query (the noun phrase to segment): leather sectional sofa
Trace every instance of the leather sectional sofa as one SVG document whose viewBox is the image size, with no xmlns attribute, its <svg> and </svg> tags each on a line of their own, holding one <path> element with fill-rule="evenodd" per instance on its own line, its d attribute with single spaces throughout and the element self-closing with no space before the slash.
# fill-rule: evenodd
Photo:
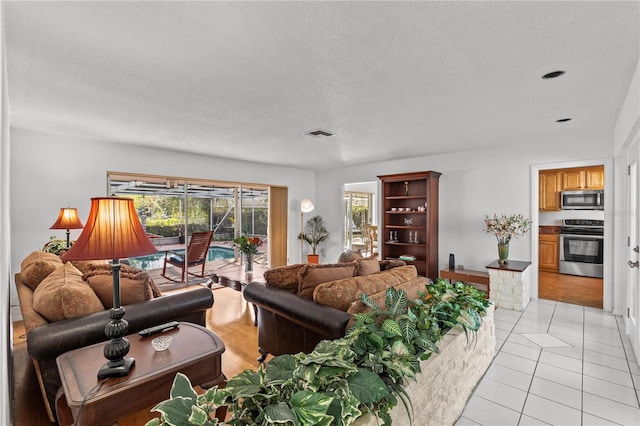
<svg viewBox="0 0 640 426">
<path fill-rule="evenodd" d="M 262 362 L 269 353 L 273 355 L 290 354 L 301 352 L 310 353 L 321 340 L 339 338 L 344 336 L 349 327 L 352 314 L 366 310 L 361 301 L 361 294 L 365 293 L 380 306 L 384 306 L 386 288 L 393 287 L 405 290 L 410 298 L 416 298 L 419 292 L 425 292 L 430 280 L 424 277 L 417 276 L 416 267 L 398 261 L 390 262 L 370 259 L 358 259 L 354 262 L 319 265 L 293 265 L 274 268 L 265 272 L 265 284 L 256 282 L 248 284 L 243 291 L 244 298 L 257 307 L 258 341 L 260 356 L 258 360 Z M 332 269 L 342 269 L 346 276 L 335 278 L 338 274 Z M 350 275 L 348 267 L 355 264 Z"/>
<path fill-rule="evenodd" d="M 110 320 L 110 312 L 106 306 L 98 312 L 52 322 L 34 309 L 33 273 L 29 274 L 29 286 L 24 281 L 25 261 L 22 270 L 14 276 L 27 338 L 27 351 L 33 361 L 50 420 L 55 423 L 55 398 L 61 383 L 56 364 L 56 357 L 71 350 L 108 340 L 103 329 Z M 128 333 L 135 333 L 145 328 L 174 320 L 189 322 L 206 326 L 206 310 L 214 305 L 212 290 L 200 285 L 194 285 L 189 288 L 166 292 L 161 295 L 133 303 L 127 303 L 123 289 L 122 305 L 126 308 L 125 318 L 129 324 Z M 60 268 L 55 259 L 49 254 L 43 255 L 37 253 L 39 259 L 33 263 L 39 265 L 39 271 L 43 270 L 42 265 L 49 263 L 49 274 L 53 276 L 52 268 Z M 107 283 L 112 277 L 103 277 Z M 49 295 L 48 300 L 56 298 Z"/>
</svg>

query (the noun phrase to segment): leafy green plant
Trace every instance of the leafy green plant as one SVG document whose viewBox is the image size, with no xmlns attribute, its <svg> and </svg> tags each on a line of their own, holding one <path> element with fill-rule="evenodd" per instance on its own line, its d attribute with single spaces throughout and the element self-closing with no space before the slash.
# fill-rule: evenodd
<svg viewBox="0 0 640 426">
<path fill-rule="evenodd" d="M 57 239 L 53 236 L 51 236 L 49 241 L 43 246 L 42 251 L 50 253 L 57 255 L 61 255 L 64 252 L 68 250 L 66 240 Z M 75 241 L 70 239 L 69 247 L 71 247 Z"/>
<path fill-rule="evenodd" d="M 382 419 L 385 425 L 391 425 L 391 411 L 400 401 L 412 418 L 412 404 L 405 390 L 406 384 L 420 372 L 420 360 L 428 359 L 433 352 L 439 352 L 437 343 L 450 328 L 457 327 L 464 329 L 468 336 L 479 329 L 484 314 L 489 303 L 482 292 L 461 283 L 451 284 L 444 280 L 437 280 L 417 300 L 408 300 L 406 292 L 390 287 L 386 292 L 385 303 L 382 308 L 364 294 L 361 300 L 371 311 L 354 315 L 355 322 L 343 339 L 321 341 L 310 354 L 281 355 L 260 366 L 257 371 L 247 370 L 230 379 L 224 389 L 213 388 L 198 397 L 184 376 L 176 376 L 169 398 L 152 409 L 161 413 L 160 419 L 153 419 L 146 426 L 197 424 L 202 425 L 215 425 L 218 421 L 213 417 L 217 408 L 227 405 L 232 414 L 227 423 L 231 425 L 278 424 L 339 426 L 351 424 L 357 417 L 368 413 Z"/>
<path fill-rule="evenodd" d="M 318 246 L 329 238 L 329 234 L 326 228 L 324 221 L 321 216 L 317 215 L 309 219 L 308 219 L 304 226 L 304 230 L 298 235 L 298 239 L 304 240 L 311 246 L 312 254 L 316 255 L 316 250 Z"/>
</svg>

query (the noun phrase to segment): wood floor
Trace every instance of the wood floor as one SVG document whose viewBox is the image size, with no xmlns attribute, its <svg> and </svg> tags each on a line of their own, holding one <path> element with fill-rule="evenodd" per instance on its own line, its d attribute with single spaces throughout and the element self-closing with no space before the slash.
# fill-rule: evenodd
<svg viewBox="0 0 640 426">
<path fill-rule="evenodd" d="M 602 308 L 603 304 L 603 280 L 599 278 L 584 277 L 540 271 L 539 274 L 539 298 L 598 308 Z"/>
<path fill-rule="evenodd" d="M 259 355 L 257 348 L 257 329 L 254 325 L 254 315 L 253 308 L 242 297 L 240 292 L 227 288 L 214 289 L 214 307 L 207 312 L 207 327 L 219 335 L 224 342 L 226 349 L 222 356 L 222 366 L 224 374 L 228 377 L 232 377 L 246 369 L 257 369 L 259 364 L 256 360 Z M 13 369 L 14 377 L 14 400 L 19 402 L 14 404 L 14 426 L 52 426 L 45 409 L 33 366 L 26 352 L 26 341 L 22 322 L 15 322 L 14 327 L 14 350 Z M 149 409 L 135 413 L 119 422 L 119 426 L 138 426 L 155 417 L 155 413 L 151 413 Z"/>
<path fill-rule="evenodd" d="M 207 312 L 207 327 L 219 335 L 225 343 L 226 350 L 222 357 L 223 371 L 227 377 L 231 377 L 246 369 L 257 369 L 257 330 L 254 326 L 254 313 L 252 308 L 242 297 L 241 293 L 229 288 L 221 288 L 214 290 L 214 307 Z M 14 325 L 14 384 L 15 408 L 14 417 L 16 426 L 50 426 L 36 378 L 34 368 L 26 352 L 26 342 L 22 323 L 17 321 Z M 540 298 L 560 301 L 598 308 L 602 308 L 602 279 L 596 279 L 544 272 L 540 272 L 539 281 Z M 148 408 L 119 421 L 121 426 L 135 426 L 142 425 L 154 416 Z"/>
</svg>

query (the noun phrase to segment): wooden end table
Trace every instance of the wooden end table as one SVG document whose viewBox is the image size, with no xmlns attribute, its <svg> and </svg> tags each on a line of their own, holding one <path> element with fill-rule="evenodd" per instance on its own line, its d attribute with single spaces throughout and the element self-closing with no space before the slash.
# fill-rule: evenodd
<svg viewBox="0 0 640 426">
<path fill-rule="evenodd" d="M 103 354 L 105 342 L 67 352 L 57 358 L 57 364 L 62 383 L 56 402 L 59 424 L 64 425 L 71 424 L 96 426 L 117 424 L 118 420 L 169 398 L 170 389 L 177 372 L 185 374 L 193 384 L 206 388 L 216 385 L 224 386 L 226 379 L 221 368 L 221 356 L 225 349 L 223 342 L 216 334 L 201 326 L 190 323 L 182 322 L 177 329 L 162 333 L 173 337 L 168 350 L 156 352 L 151 344 L 151 340 L 159 335 L 141 338 L 137 333 L 126 336 L 130 343 L 130 350 L 127 356 L 135 358 L 135 365 L 127 376 L 98 380 L 97 373 L 99 369 L 106 361 Z M 220 416 L 224 417 L 224 412 L 220 412 Z"/>
<path fill-rule="evenodd" d="M 489 273 L 485 271 L 478 271 L 459 268 L 457 267 L 453 269 L 443 269 L 438 272 L 441 278 L 449 279 L 451 281 L 459 281 L 484 285 L 486 286 L 487 299 L 490 299 L 490 284 Z"/>
</svg>

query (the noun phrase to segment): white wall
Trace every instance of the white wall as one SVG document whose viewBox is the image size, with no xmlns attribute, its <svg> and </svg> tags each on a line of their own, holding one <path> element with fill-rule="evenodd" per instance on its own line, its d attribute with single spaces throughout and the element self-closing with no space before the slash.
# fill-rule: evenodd
<svg viewBox="0 0 640 426">
<path fill-rule="evenodd" d="M 628 299 L 629 295 L 627 285 L 629 278 L 629 269 L 625 262 L 629 260 L 627 243 L 629 212 L 629 207 L 627 201 L 627 191 L 628 185 L 627 166 L 630 161 L 630 148 L 640 140 L 640 61 L 636 68 L 624 103 L 616 124 L 614 132 L 615 166 L 616 164 L 615 207 L 614 211 L 616 219 L 614 254 L 614 280 L 624 286 L 623 291 L 615 295 L 615 304 L 620 307 L 613 312 L 623 314 L 630 305 Z M 632 330 L 628 328 L 627 333 Z"/>
<path fill-rule="evenodd" d="M 0 291 L 0 330 L 1 341 L 0 352 L 0 402 L 0 424 L 7 425 L 12 424 L 13 412 L 12 360 L 13 348 L 13 328 L 10 319 L 10 306 L 5 302 L 9 299 L 10 285 L 5 285 L 12 282 L 10 271 L 10 244 L 11 240 L 10 219 L 10 197 L 9 192 L 10 152 L 7 81 L 4 28 L 4 4 L 0 4 L 0 112 L 1 122 L 0 131 L 0 275 L 4 284 Z"/>
<path fill-rule="evenodd" d="M 422 157 L 324 171 L 316 174 L 316 211 L 324 217 L 333 238 L 326 246 L 328 259 L 335 259 L 339 256 L 342 212 L 335 202 L 341 195 L 344 183 L 377 180 L 378 175 L 411 171 L 434 170 L 442 173 L 440 180 L 439 217 L 439 266 L 446 267 L 449 253 L 455 253 L 456 263 L 470 269 L 484 270 L 486 265 L 497 259 L 497 246 L 495 237 L 484 232 L 484 214 L 507 214 L 520 213 L 537 221 L 538 212 L 532 210 L 532 199 L 538 196 L 537 192 L 532 195 L 531 166 L 562 162 L 575 162 L 611 158 L 613 142 L 612 135 L 570 135 L 554 140 L 531 140 L 528 144 L 474 151 Z M 532 233 L 528 233 L 524 238 L 513 240 L 510 245 L 510 259 L 532 261 L 532 246 L 537 251 L 537 241 L 532 240 Z M 558 134 L 564 134 L 566 128 L 558 127 Z"/>
<path fill-rule="evenodd" d="M 15 129 L 11 129 L 12 148 L 11 159 L 11 230 L 13 237 L 11 252 L 12 273 L 19 272 L 21 261 L 31 252 L 42 248 L 51 236 L 64 237 L 64 231 L 48 229 L 55 221 L 60 207 L 77 207 L 82 221 L 88 216 L 91 197 L 107 195 L 106 171 L 116 171 L 266 184 L 289 186 L 289 261 L 297 261 L 299 256 L 299 210 L 300 200 L 307 197 L 315 199 L 314 173 L 297 169 L 265 165 L 119 144 L 77 139 Z M 15 288 L 12 284 L 11 302 L 13 306 L 18 304 Z M 82 230 L 71 230 L 71 237 L 76 239 Z M 260 160 L 257 152 L 255 159 Z M 12 316 L 17 319 L 17 312 Z"/>
</svg>

